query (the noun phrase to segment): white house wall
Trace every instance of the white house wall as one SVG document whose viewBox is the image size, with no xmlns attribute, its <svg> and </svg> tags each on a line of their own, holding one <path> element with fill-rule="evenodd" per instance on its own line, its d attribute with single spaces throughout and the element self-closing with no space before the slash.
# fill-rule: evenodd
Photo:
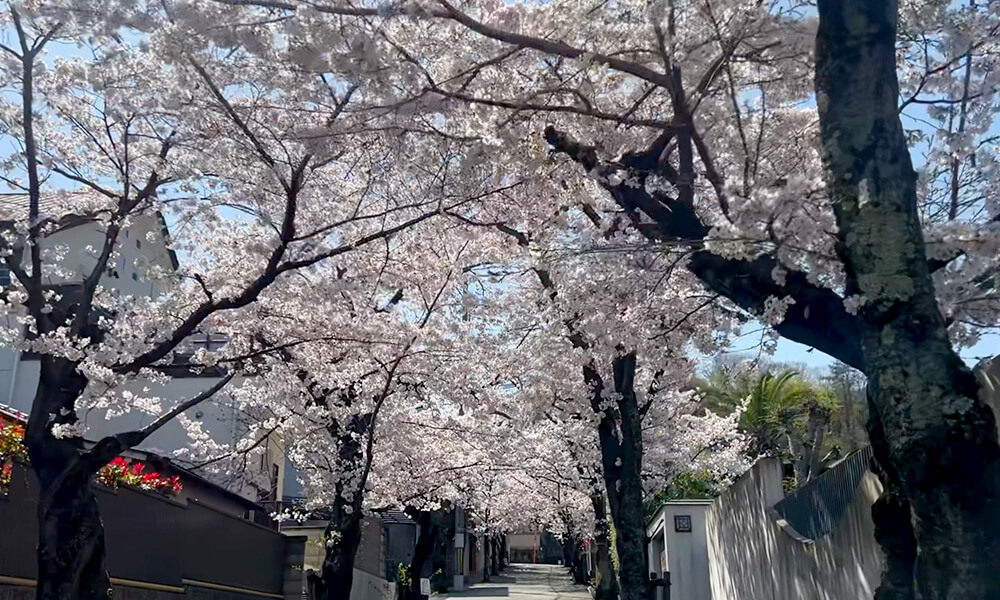
<svg viewBox="0 0 1000 600">
<path fill-rule="evenodd" d="M 223 391 L 185 412 L 187 418 L 200 421 L 213 440 L 219 443 L 232 444 L 242 434 L 237 425 L 237 411 L 229 396 Z M 123 388 L 138 395 L 160 397 L 163 411 L 168 410 L 177 403 L 197 395 L 217 383 L 220 379 L 213 377 L 170 378 L 165 385 L 155 384 L 140 380 L 131 381 Z M 93 438 L 143 427 L 155 420 L 156 416 L 137 411 L 133 411 L 125 415 L 107 419 L 103 410 L 78 415 L 88 429 L 87 438 Z M 148 438 L 141 448 L 169 456 L 174 450 L 187 446 L 189 442 L 187 434 L 179 421 L 175 419 Z M 235 386 L 239 383 L 235 381 L 228 384 Z M 142 391 L 146 387 L 150 388 L 148 392 Z"/>
<path fill-rule="evenodd" d="M 866 472 L 852 503 L 826 536 L 811 543 L 804 543 L 788 535 L 770 516 L 770 508 L 783 497 L 781 466 L 775 459 L 761 460 L 734 483 L 728 491 L 717 499 L 708 512 L 707 526 L 711 542 L 709 547 L 713 600 L 743 600 L 747 599 L 776 600 L 870 600 L 880 580 L 882 556 L 874 535 L 871 507 L 882 491 L 878 478 L 870 472 Z"/>
<path fill-rule="evenodd" d="M 37 387 L 38 375 L 38 365 L 30 365 L 21 363 L 19 354 L 6 347 L 0 347 L 0 398 L 2 403 L 23 412 L 28 412 Z"/>
<path fill-rule="evenodd" d="M 38 385 L 40 360 L 19 360 L 16 370 L 2 367 L 13 363 L 14 355 L 8 348 L 1 348 L 0 356 L 0 391 L 9 395 L 4 404 L 25 413 L 30 411 L 35 392 Z M 194 420 L 196 413 L 202 413 L 200 420 L 215 442 L 231 444 L 241 432 L 237 431 L 236 412 L 230 399 L 223 391 L 214 397 L 187 411 L 185 415 Z M 165 411 L 178 402 L 194 396 L 218 382 L 218 378 L 210 377 L 172 378 L 164 385 L 138 380 L 129 383 L 124 388 L 137 394 L 143 394 L 143 387 L 150 387 L 146 395 L 159 397 Z M 95 439 L 107 435 L 140 428 L 152 422 L 156 416 L 136 411 L 108 419 L 105 410 L 79 414 L 80 421 L 87 426 L 86 438 Z M 155 433 L 141 445 L 143 449 L 168 455 L 177 449 L 189 444 L 187 433 L 176 419 Z"/>
<path fill-rule="evenodd" d="M 166 272 L 173 270 L 170 256 L 158 218 L 153 215 L 144 215 L 133 218 L 128 228 L 121 233 L 116 249 L 120 257 L 108 265 L 117 271 L 119 277 L 112 277 L 105 273 L 100 283 L 108 288 L 114 288 L 124 295 L 143 296 L 157 296 L 164 288 L 164 282 L 151 282 L 145 275 L 147 268 L 153 266 Z M 97 222 L 86 222 L 54 233 L 41 241 L 40 246 L 43 253 L 62 247 L 68 248 L 59 264 L 65 274 L 61 276 L 48 276 L 45 281 L 50 284 L 81 281 L 90 273 L 96 262 L 96 255 L 103 245 L 105 236 L 103 225 Z"/>
<path fill-rule="evenodd" d="M 151 281 L 146 274 L 150 266 L 169 274 L 174 268 L 173 259 L 167 246 L 160 218 L 154 214 L 134 217 L 120 236 L 117 251 L 119 255 L 108 265 L 118 276 L 103 273 L 100 284 L 120 295 L 156 297 L 174 282 L 168 279 Z M 93 268 L 105 237 L 104 226 L 96 222 L 84 222 L 52 234 L 39 242 L 44 253 L 62 247 L 68 248 L 59 264 L 64 274 L 47 277 L 47 283 L 52 284 L 81 281 Z M 25 359 L 8 348 L 0 346 L 0 403 L 29 414 L 38 385 L 40 360 Z M 245 432 L 240 416 L 227 395 L 223 392 L 184 413 L 190 418 L 199 420 L 214 442 L 230 445 Z M 163 410 L 167 410 L 179 402 L 195 396 L 219 381 L 213 377 L 173 377 L 165 384 L 151 384 L 143 379 L 126 384 L 125 389 L 142 396 L 160 397 Z M 78 415 L 88 429 L 85 437 L 94 439 L 148 425 L 156 416 L 134 411 L 108 420 L 105 410 Z M 139 448 L 171 457 L 177 450 L 191 445 L 187 433 L 178 421 L 174 420 L 152 435 Z M 280 444 L 268 443 L 265 469 L 269 474 L 274 464 L 279 466 L 278 491 L 280 499 L 284 466 Z M 21 327 L 16 318 L 9 316 L 0 321 L 0 327 Z"/>
<path fill-rule="evenodd" d="M 709 505 L 668 505 L 664 509 L 664 535 L 667 552 L 667 559 L 671 580 L 671 597 L 689 600 L 711 600 L 711 593 L 707 536 L 706 529 L 706 513 Z M 673 517 L 682 515 L 691 516 L 691 532 L 676 532 Z"/>
</svg>

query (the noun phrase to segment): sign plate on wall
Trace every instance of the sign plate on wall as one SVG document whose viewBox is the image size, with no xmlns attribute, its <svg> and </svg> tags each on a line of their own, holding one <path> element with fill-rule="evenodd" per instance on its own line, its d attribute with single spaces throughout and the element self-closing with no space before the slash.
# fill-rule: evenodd
<svg viewBox="0 0 1000 600">
<path fill-rule="evenodd" d="M 426 596 L 430 596 L 431 592 L 431 586 L 430 579 L 426 578 L 420 578 L 420 594 Z"/>
<path fill-rule="evenodd" d="M 675 531 L 678 532 L 692 532 L 692 521 L 690 515 L 674 515 Z"/>
</svg>

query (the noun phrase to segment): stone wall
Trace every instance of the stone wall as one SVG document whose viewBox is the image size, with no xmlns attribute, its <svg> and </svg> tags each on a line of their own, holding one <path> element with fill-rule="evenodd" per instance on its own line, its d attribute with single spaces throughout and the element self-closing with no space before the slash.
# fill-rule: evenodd
<svg viewBox="0 0 1000 600">
<path fill-rule="evenodd" d="M 362 533 L 355 560 L 354 568 L 378 578 L 385 579 L 385 566 L 386 548 L 385 531 L 381 519 L 375 514 L 365 516 L 362 522 Z"/>
<path fill-rule="evenodd" d="M 396 596 L 395 584 L 387 581 L 382 578 L 355 568 L 350 598 L 350 600 L 394 600 Z"/>
<path fill-rule="evenodd" d="M 362 537 L 356 556 L 350 600 L 392 600 L 396 597 L 395 584 L 385 579 L 385 534 L 382 522 L 377 515 L 369 515 L 364 518 L 362 525 Z M 326 525 L 323 521 L 309 521 L 303 524 L 283 526 L 282 530 L 285 534 L 301 537 L 305 542 L 300 563 L 302 570 L 320 572 L 325 554 L 322 539 Z"/>
<path fill-rule="evenodd" d="M 777 461 L 768 459 L 759 462 L 710 507 L 707 518 L 712 600 L 870 600 L 878 584 L 881 570 L 881 552 L 875 540 L 870 508 L 881 492 L 881 485 L 870 471 L 864 472 L 851 499 L 827 533 L 818 539 L 810 540 L 794 531 L 773 507 L 784 498 L 781 485 L 781 468 Z"/>
</svg>

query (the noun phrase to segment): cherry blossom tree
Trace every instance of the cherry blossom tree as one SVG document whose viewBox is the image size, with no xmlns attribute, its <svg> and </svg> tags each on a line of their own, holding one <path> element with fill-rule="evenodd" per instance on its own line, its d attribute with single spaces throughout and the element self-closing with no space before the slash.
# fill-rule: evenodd
<svg viewBox="0 0 1000 600">
<path fill-rule="evenodd" d="M 103 5 L 11 3 L 4 11 L 3 82 L 7 90 L 1 109 L 7 148 L 4 183 L 21 207 L 4 217 L 3 256 L 16 281 L 4 294 L 3 310 L 24 326 L 4 333 L 7 346 L 41 354 L 41 373 L 24 440 L 40 485 L 38 598 L 105 598 L 109 592 L 101 520 L 89 483 L 99 467 L 226 386 L 240 370 L 255 369 L 258 352 L 226 364 L 228 375 L 202 393 L 171 406 L 117 391 L 130 381 L 159 381 L 183 342 L 211 318 L 249 308 L 273 284 L 351 253 L 392 254 L 394 237 L 518 182 L 464 163 L 453 148 L 460 142 L 435 132 L 433 123 L 405 126 L 385 117 L 378 98 L 380 82 L 364 64 L 363 40 L 341 39 L 339 62 L 310 63 L 292 39 L 281 37 L 268 22 L 217 28 L 191 5 L 123 4 L 114 11 Z M 106 271 L 122 257 L 123 232 L 140 219 L 162 216 L 173 226 L 172 246 L 184 261 L 179 271 L 135 264 L 136 273 L 156 284 L 151 297 L 118 295 L 108 284 Z M 78 416 L 83 410 L 142 411 L 155 415 L 150 425 L 88 442 Z M 99 229 L 101 244 L 87 249 L 67 249 L 49 241 L 69 222 L 81 220 Z M 49 49 L 79 47 L 68 58 L 48 54 Z M 202 351 L 194 363 L 209 366 L 215 360 Z M 419 163 L 404 160 L 413 151 L 427 158 Z M 83 252 L 82 268 L 65 258 Z M 288 340 L 267 339 L 279 349 Z"/>
<path fill-rule="evenodd" d="M 6 157 L 6 185 L 27 207 L 4 235 L 5 262 L 17 280 L 3 307 L 23 320 L 28 335 L 9 334 L 8 344 L 42 353 L 42 378 L 25 440 L 43 488 L 39 597 L 95 597 L 107 593 L 99 519 L 86 483 L 97 468 L 215 390 L 168 409 L 111 392 L 132 377 L 155 378 L 181 342 L 210 317 L 245 312 L 273 285 L 344 256 L 393 256 L 396 235 L 442 221 L 455 227 L 428 230 L 434 241 L 455 234 L 474 245 L 462 272 L 496 279 L 491 289 L 459 294 L 475 325 L 449 318 L 430 346 L 501 329 L 520 360 L 491 378 L 478 366 L 472 381 L 450 367 L 451 389 L 434 389 L 441 416 L 456 406 L 562 424 L 580 421 L 591 438 L 618 538 L 623 597 L 648 597 L 641 508 L 654 431 L 669 441 L 655 462 L 666 467 L 694 446 L 681 433 L 679 418 L 710 418 L 687 413 L 692 349 L 711 350 L 751 314 L 779 335 L 812 346 L 866 373 L 873 444 L 887 490 L 873 512 L 888 561 L 879 594 L 886 597 L 987 598 L 1000 593 L 994 567 L 1000 553 L 997 422 L 956 350 L 997 325 L 996 10 L 991 3 L 819 1 L 818 13 L 805 3 L 706 0 L 588 5 L 570 1 L 532 5 L 485 2 L 399 2 L 376 6 L 272 0 L 102 4 L 66 3 L 13 5 L 5 14 L 3 131 L 17 149 Z M 172 220 L 185 269 L 146 275 L 174 283 L 153 299 L 114 297 L 101 282 L 129 220 L 161 212 Z M 101 225 L 106 236 L 71 294 L 61 249 L 43 243 L 59 225 L 43 214 L 44 196 Z M 81 442 L 76 410 L 140 405 L 160 416 L 149 429 L 111 436 L 90 447 Z M 396 370 L 412 359 L 405 332 L 378 360 L 375 379 L 391 389 Z M 251 369 L 287 342 L 282 337 L 247 339 L 243 354 L 269 351 L 231 362 L 231 370 Z M 512 485 L 495 460 L 465 486 L 483 504 L 482 485 Z M 67 40 L 87 48 L 77 59 L 49 59 L 44 50 Z M 323 389 L 347 394 L 353 379 L 322 383 L 329 365 L 306 365 Z M 385 309 L 399 289 L 378 283 L 367 288 Z M 398 306 L 411 313 L 390 330 L 403 333 L 419 322 L 419 307 Z M 82 549 L 69 559 L 53 550 L 67 545 Z M 317 481 L 317 493 L 337 488 L 338 480 Z M 287 385 L 309 386 L 291 370 Z M 435 256 L 430 241 L 413 256 Z"/>
<path fill-rule="evenodd" d="M 529 247 L 531 254 L 507 265 L 492 265 L 486 271 L 491 277 L 506 279 L 505 287 L 493 292 L 512 298 L 504 302 L 514 362 L 507 362 L 507 378 L 518 392 L 495 400 L 502 414 L 534 413 L 534 418 L 565 431 L 562 454 L 573 458 L 561 477 L 572 477 L 577 493 L 599 496 L 593 510 L 601 512 L 605 493 L 616 530 L 622 595 L 633 598 L 647 593 L 643 499 L 665 485 L 682 464 L 688 468 L 701 454 L 697 449 L 727 443 L 735 458 L 739 450 L 734 420 L 696 414 L 698 406 L 690 383 L 695 365 L 688 352 L 692 343 L 707 351 L 719 339 L 711 332 L 734 326 L 730 312 L 714 306 L 715 296 L 690 287 L 690 276 L 676 267 L 677 257 L 658 251 L 620 252 L 631 244 L 625 232 L 600 232 L 601 206 L 588 205 L 587 210 L 560 211 L 552 229 L 526 232 L 492 221 L 486 212 L 464 220 L 478 227 L 494 229 L 514 247 Z M 728 476 L 747 466 L 738 458 L 739 468 L 721 468 Z M 655 462 L 644 469 L 643 459 L 649 449 Z"/>
<path fill-rule="evenodd" d="M 350 595 L 354 558 L 360 543 L 363 514 L 377 508 L 404 507 L 428 517 L 443 503 L 475 504 L 489 535 L 504 531 L 503 519 L 489 507 L 500 488 L 481 506 L 478 471 L 495 473 L 517 463 L 497 450 L 512 443 L 493 431 L 493 443 L 468 445 L 468 438 L 480 436 L 479 418 L 489 418 L 483 395 L 493 394 L 498 380 L 492 368 L 500 348 L 488 331 L 498 319 L 492 311 L 470 315 L 467 285 L 477 278 L 474 267 L 491 248 L 481 240 L 462 233 L 462 220 L 443 219 L 397 233 L 382 248 L 369 252 L 355 252 L 278 282 L 268 288 L 252 306 L 216 317 L 213 325 L 232 341 L 211 358 L 217 364 L 242 364 L 248 379 L 231 393 L 243 411 L 260 419 L 230 451 L 238 454 L 257 445 L 264 435 L 275 434 L 283 440 L 284 450 L 302 476 L 307 509 L 323 515 L 328 521 L 322 577 L 325 597 L 340 598 Z M 220 448 L 206 444 L 204 455 L 219 454 Z"/>
<path fill-rule="evenodd" d="M 880 541 L 890 554 L 880 594 L 935 598 L 996 596 L 998 442 L 995 417 L 979 397 L 976 381 L 955 350 L 996 324 L 995 118 L 997 13 L 992 3 L 819 1 L 818 14 L 805 3 L 716 0 L 590 6 L 572 2 L 523 5 L 439 2 L 397 3 L 373 8 L 326 4 L 311 9 L 309 19 L 363 23 L 397 60 L 415 106 L 448 116 L 443 125 L 482 138 L 492 160 L 551 178 L 538 196 L 579 207 L 580 189 L 595 184 L 618 206 L 625 221 L 651 243 L 685 249 L 684 267 L 707 289 L 772 326 L 776 333 L 820 350 L 864 372 L 868 378 L 873 441 L 887 488 L 875 511 Z M 541 132 L 551 149 L 580 167 L 576 177 L 545 160 Z M 300 3 L 261 1 L 255 5 L 286 16 L 300 14 Z M 631 363 L 625 360 L 601 379 L 630 381 Z M 926 155 L 917 173 L 912 166 L 911 146 Z"/>
</svg>

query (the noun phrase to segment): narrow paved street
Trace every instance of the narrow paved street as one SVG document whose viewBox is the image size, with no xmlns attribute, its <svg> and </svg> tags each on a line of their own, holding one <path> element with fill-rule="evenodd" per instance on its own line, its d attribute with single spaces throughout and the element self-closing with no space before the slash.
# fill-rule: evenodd
<svg viewBox="0 0 1000 600">
<path fill-rule="evenodd" d="M 465 591 L 446 594 L 442 598 L 508 598 L 512 600 L 590 600 L 591 596 L 587 588 L 573 583 L 565 568 L 557 565 L 512 564 L 506 569 L 501 581 L 478 584 Z"/>
</svg>

